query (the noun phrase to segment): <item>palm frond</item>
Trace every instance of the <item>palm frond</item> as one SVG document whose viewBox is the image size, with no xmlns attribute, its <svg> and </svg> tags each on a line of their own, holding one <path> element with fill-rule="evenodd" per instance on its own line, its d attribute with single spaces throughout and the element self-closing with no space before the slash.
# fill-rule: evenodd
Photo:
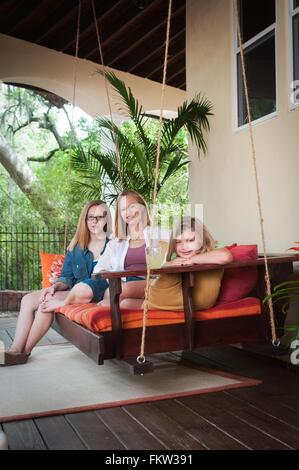
<svg viewBox="0 0 299 470">
<path fill-rule="evenodd" d="M 76 176 L 72 180 L 72 189 L 74 193 L 79 195 L 83 198 L 98 198 L 101 196 L 102 188 L 103 169 L 96 158 L 95 159 L 91 153 L 85 153 L 80 146 L 73 150 L 71 157 L 71 166 L 74 171 Z"/>
<path fill-rule="evenodd" d="M 99 118 L 98 123 L 99 127 L 109 131 L 114 144 L 118 149 L 119 154 L 121 157 L 120 161 L 122 170 L 122 178 L 125 179 L 125 172 L 134 168 L 138 167 L 141 171 L 145 180 L 148 180 L 151 168 L 150 161 L 148 158 L 149 153 L 148 151 L 144 151 L 144 147 L 139 145 L 134 140 L 130 139 L 124 134 L 122 130 L 107 118 Z M 151 148 L 150 144 L 147 150 Z"/>
<path fill-rule="evenodd" d="M 86 183 L 86 181 L 82 181 L 81 179 L 79 180 L 72 180 L 72 186 L 71 184 L 73 194 L 75 194 L 84 200 L 91 200 L 98 199 L 101 197 L 102 191 L 102 187 L 100 186 Z"/>
<path fill-rule="evenodd" d="M 130 87 L 127 87 L 124 81 L 120 79 L 112 72 L 98 72 L 102 75 L 105 75 L 107 79 L 113 88 L 122 99 L 122 104 L 119 108 L 120 113 L 126 112 L 125 113 L 135 124 L 138 131 L 139 137 L 145 145 L 149 141 L 144 130 L 144 125 L 147 119 L 148 119 L 144 112 L 142 107 L 134 96 Z"/>
<path fill-rule="evenodd" d="M 203 131 L 209 131 L 210 127 L 208 117 L 212 115 L 212 105 L 210 101 L 199 94 L 189 103 L 185 101 L 178 111 L 178 117 L 164 123 L 162 137 L 162 141 L 165 148 L 171 145 L 180 130 L 185 127 L 189 134 L 192 142 L 196 145 L 198 152 L 202 151 L 206 154 L 207 148 L 206 143 L 203 135 Z"/>
<path fill-rule="evenodd" d="M 162 179 L 160 183 L 161 186 L 172 176 L 184 166 L 188 165 L 190 161 L 186 160 L 183 160 L 183 156 L 181 155 L 176 155 L 170 162 L 168 166 L 165 174 Z"/>
</svg>

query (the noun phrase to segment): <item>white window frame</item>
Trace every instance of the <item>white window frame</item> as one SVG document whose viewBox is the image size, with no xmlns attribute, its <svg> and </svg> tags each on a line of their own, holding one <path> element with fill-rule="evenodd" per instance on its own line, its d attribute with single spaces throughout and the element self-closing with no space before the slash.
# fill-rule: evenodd
<svg viewBox="0 0 299 470">
<path fill-rule="evenodd" d="M 277 43 L 277 28 L 278 0 L 275 0 L 275 17 L 276 21 L 271 25 L 244 43 L 243 44 L 244 54 L 246 51 L 247 47 L 253 44 L 274 30 L 275 50 L 275 73 L 276 95 L 276 110 L 273 112 L 252 121 L 253 125 L 262 123 L 277 116 L 278 114 L 278 58 L 277 56 L 278 52 Z M 248 123 L 243 125 L 239 126 L 238 121 L 239 121 L 238 108 L 238 76 L 237 63 L 238 55 L 240 52 L 240 47 L 238 46 L 237 19 L 236 15 L 233 8 L 233 64 L 234 90 L 235 90 L 233 94 L 234 98 L 234 116 L 233 131 L 236 132 L 248 128 Z"/>
<path fill-rule="evenodd" d="M 294 62 L 293 58 L 294 56 L 293 29 L 293 17 L 299 13 L 299 5 L 295 10 L 293 7 L 294 3 L 293 0 L 289 0 L 289 89 L 288 91 L 290 110 L 293 110 L 299 107 L 299 101 L 296 103 L 293 102 L 292 97 L 292 93 L 294 92 L 293 85 L 292 85 L 294 81 Z M 298 93 L 298 89 L 297 87 L 297 91 Z"/>
</svg>

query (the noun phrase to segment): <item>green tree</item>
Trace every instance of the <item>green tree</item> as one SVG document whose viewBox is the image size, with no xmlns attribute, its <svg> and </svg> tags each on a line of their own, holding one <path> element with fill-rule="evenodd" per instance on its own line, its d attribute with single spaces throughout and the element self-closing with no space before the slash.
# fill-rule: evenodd
<svg viewBox="0 0 299 470">
<path fill-rule="evenodd" d="M 52 94 L 44 92 L 36 92 L 3 84 L 0 87 L 0 196 L 1 203 L 0 220 L 8 224 L 10 220 L 17 219 L 18 223 L 61 226 L 65 220 L 66 207 L 70 206 L 70 225 L 76 224 L 79 212 L 85 201 L 80 200 L 72 194 L 68 181 L 72 176 L 72 171 L 69 167 L 70 153 L 69 147 L 76 139 L 77 130 L 84 135 L 82 139 L 82 146 L 97 146 L 94 132 L 85 119 L 81 117 L 77 129 L 73 129 L 70 117 L 70 106 L 62 99 Z M 60 115 L 65 115 L 65 121 L 68 121 L 69 129 L 61 131 L 58 125 Z"/>
<path fill-rule="evenodd" d="M 90 149 L 86 150 L 80 145 L 75 148 L 72 157 L 72 166 L 78 177 L 74 183 L 77 193 L 84 197 L 93 198 L 102 190 L 103 197 L 113 202 L 122 190 L 131 188 L 139 192 L 148 202 L 152 201 L 157 150 L 158 130 L 158 124 L 153 126 L 130 89 L 113 73 L 107 73 L 106 76 L 121 102 L 119 110 L 129 121 L 119 127 L 108 118 L 98 119 L 99 132 L 101 133 L 103 146 L 101 151 Z M 173 177 L 183 175 L 182 171 L 188 164 L 186 140 L 181 131 L 185 129 L 199 152 L 205 153 L 207 149 L 203 133 L 209 130 L 209 123 L 208 118 L 211 114 L 212 104 L 205 98 L 198 95 L 192 101 L 184 103 L 178 110 L 177 118 L 164 121 L 162 126 L 160 159 L 158 185 L 158 195 L 166 185 Z"/>
</svg>

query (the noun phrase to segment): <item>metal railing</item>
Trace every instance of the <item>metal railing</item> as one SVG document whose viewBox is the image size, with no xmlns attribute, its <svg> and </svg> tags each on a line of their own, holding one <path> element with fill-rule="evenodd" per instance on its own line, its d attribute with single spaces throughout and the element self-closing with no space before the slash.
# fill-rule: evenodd
<svg viewBox="0 0 299 470">
<path fill-rule="evenodd" d="M 39 252 L 58 253 L 63 253 L 64 249 L 64 228 L 52 229 L 48 229 L 25 227 L 17 228 L 0 226 L 0 290 L 10 289 L 15 290 L 32 290 L 41 288 L 42 273 Z M 69 229 L 70 239 L 72 234 Z"/>
</svg>

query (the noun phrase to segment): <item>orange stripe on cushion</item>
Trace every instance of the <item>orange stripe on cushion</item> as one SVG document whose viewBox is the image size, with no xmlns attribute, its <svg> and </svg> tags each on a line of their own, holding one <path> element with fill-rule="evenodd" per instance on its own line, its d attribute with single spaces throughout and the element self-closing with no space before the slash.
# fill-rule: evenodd
<svg viewBox="0 0 299 470">
<path fill-rule="evenodd" d="M 261 314 L 261 304 L 259 299 L 255 298 L 245 298 L 236 301 L 218 305 L 210 309 L 196 312 L 195 315 L 196 320 L 205 320 L 221 318 L 228 317 L 233 317 L 253 315 Z"/>
<path fill-rule="evenodd" d="M 77 304 L 65 306 L 57 310 L 71 320 L 76 322 L 97 333 L 108 331 L 112 329 L 111 323 L 110 308 L 103 308 L 95 304 Z M 207 310 L 195 312 L 195 319 L 198 321 L 243 316 L 254 315 L 261 314 L 261 305 L 259 299 L 253 298 L 246 298 L 237 301 L 219 305 Z M 175 311 L 149 310 L 148 317 L 147 326 L 153 326 L 184 323 L 184 313 Z M 138 310 L 122 309 L 122 315 L 123 329 L 141 328 L 142 324 L 143 310 Z"/>
</svg>

